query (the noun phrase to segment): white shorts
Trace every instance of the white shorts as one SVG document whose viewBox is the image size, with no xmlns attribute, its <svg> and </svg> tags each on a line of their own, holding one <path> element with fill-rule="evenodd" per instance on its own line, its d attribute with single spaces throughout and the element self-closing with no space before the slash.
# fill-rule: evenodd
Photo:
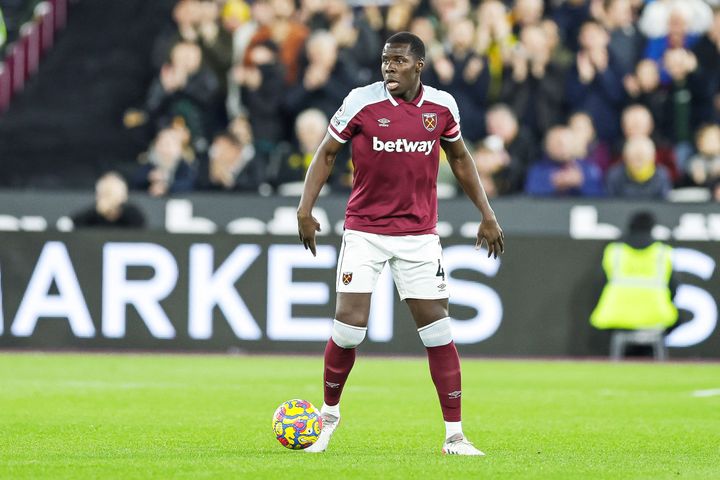
<svg viewBox="0 0 720 480">
<path fill-rule="evenodd" d="M 345 230 L 338 261 L 336 284 L 336 292 L 351 293 L 371 293 L 386 262 L 390 264 L 392 275 L 401 300 L 408 298 L 417 299 L 441 299 L 450 297 L 442 263 L 442 251 L 439 236 L 434 234 L 398 236 L 390 236 L 350 230 Z"/>
</svg>

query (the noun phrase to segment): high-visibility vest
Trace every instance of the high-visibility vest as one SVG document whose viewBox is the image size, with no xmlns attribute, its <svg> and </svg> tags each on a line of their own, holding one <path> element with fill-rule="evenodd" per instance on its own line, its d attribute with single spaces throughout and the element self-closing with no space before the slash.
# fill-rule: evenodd
<svg viewBox="0 0 720 480">
<path fill-rule="evenodd" d="M 0 47 L 2 47 L 5 43 L 7 39 L 7 32 L 5 22 L 3 16 L 1 8 L 0 11 Z"/>
<path fill-rule="evenodd" d="M 599 329 L 632 329 L 665 328 L 677 322 L 678 312 L 672 301 L 669 283 L 672 271 L 671 247 L 657 241 L 644 249 L 635 249 L 624 243 L 614 242 L 605 247 L 603 259 L 603 268 L 607 277 L 607 281 L 598 303 L 591 315 L 590 321 L 593 326 Z"/>
</svg>

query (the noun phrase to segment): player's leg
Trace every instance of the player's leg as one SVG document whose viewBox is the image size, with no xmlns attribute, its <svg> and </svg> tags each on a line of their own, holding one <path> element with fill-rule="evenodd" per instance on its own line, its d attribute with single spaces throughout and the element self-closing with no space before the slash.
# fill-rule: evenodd
<svg viewBox="0 0 720 480">
<path fill-rule="evenodd" d="M 426 348 L 431 376 L 437 392 L 446 428 L 445 440 L 442 451 L 447 454 L 474 455 L 484 455 L 481 451 L 475 448 L 466 438 L 462 431 L 461 414 L 461 369 L 459 356 L 452 338 L 447 299 L 409 299 L 405 299 L 416 323 L 421 340 Z"/>
<path fill-rule="evenodd" d="M 422 341 L 426 348 L 431 376 L 437 392 L 446 428 L 446 434 L 443 449 L 443 453 L 470 455 L 483 455 L 465 437 L 462 431 L 461 416 L 461 372 L 459 356 L 452 338 L 448 308 L 448 292 L 444 270 L 442 266 L 442 253 L 438 237 L 430 234 L 421 236 L 398 238 L 398 247 L 392 251 L 396 256 L 390 263 L 400 296 L 408 304 Z"/>
<path fill-rule="evenodd" d="M 321 410 L 323 425 L 320 435 L 316 442 L 304 451 L 311 453 L 317 453 L 324 452 L 328 446 L 332 436 L 340 421 L 340 398 L 344 387 L 354 363 L 356 348 L 365 338 L 369 314 L 371 293 L 339 293 L 337 295 L 336 313 L 331 337 L 326 346 L 324 357 L 324 401 Z"/>
<path fill-rule="evenodd" d="M 339 402 L 345 383 L 354 364 L 356 348 L 365 338 L 369 314 L 371 297 L 371 293 L 346 293 L 338 292 L 335 318 L 331 337 L 328 341 L 325 351 L 324 362 L 324 407 L 329 411 L 339 416 Z"/>
<path fill-rule="evenodd" d="M 370 310 L 371 293 L 388 257 L 374 245 L 373 236 L 351 231 L 347 231 L 344 235 L 338 263 L 336 288 L 337 292 L 336 312 L 331 336 L 326 346 L 324 357 L 324 401 L 321 411 L 323 418 L 323 428 L 320 436 L 316 443 L 304 451 L 312 453 L 322 452 L 326 450 L 331 437 L 339 423 L 340 417 L 340 397 L 354 363 L 356 348 L 365 338 Z"/>
</svg>

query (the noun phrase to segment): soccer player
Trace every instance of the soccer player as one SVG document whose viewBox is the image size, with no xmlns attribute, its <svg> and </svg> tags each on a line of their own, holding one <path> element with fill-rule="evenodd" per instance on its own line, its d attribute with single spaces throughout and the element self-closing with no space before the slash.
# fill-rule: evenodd
<svg viewBox="0 0 720 480">
<path fill-rule="evenodd" d="M 503 234 L 481 184 L 475 164 L 461 137 L 458 108 L 451 94 L 421 84 L 420 75 L 424 66 L 425 46 L 418 36 L 402 31 L 388 38 L 382 52 L 382 81 L 352 90 L 331 120 L 328 130 L 309 167 L 297 213 L 299 236 L 306 249 L 316 254 L 316 233 L 321 227 L 312 214 L 312 209 L 330 173 L 337 154 L 348 140 L 352 140 L 352 159 L 355 167 L 352 191 L 346 209 L 345 228 L 337 268 L 337 302 L 332 334 L 327 344 L 324 359 L 324 378 L 323 429 L 317 442 L 305 451 L 324 452 L 340 420 L 340 396 L 355 360 L 355 349 L 366 336 L 372 291 L 385 264 L 389 263 L 400 298 L 406 301 L 427 351 L 431 376 L 436 387 L 446 427 L 446 436 L 442 449 L 445 454 L 484 455 L 464 437 L 461 425 L 461 377 L 459 357 L 452 339 L 448 311 L 448 290 L 442 263 L 440 241 L 436 232 L 437 212 L 436 189 L 440 146 L 444 150 L 456 178 L 482 215 L 477 235 L 476 249 L 486 242 L 489 256 L 504 252 Z"/>
</svg>

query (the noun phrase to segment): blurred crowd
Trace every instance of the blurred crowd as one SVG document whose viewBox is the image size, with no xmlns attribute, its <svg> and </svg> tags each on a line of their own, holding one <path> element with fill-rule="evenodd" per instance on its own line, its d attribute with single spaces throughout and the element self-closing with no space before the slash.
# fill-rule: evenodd
<svg viewBox="0 0 720 480">
<path fill-rule="evenodd" d="M 148 145 L 128 183 L 155 196 L 198 190 L 296 193 L 331 117 L 351 89 L 381 79 L 379 58 L 384 40 L 394 32 L 408 30 L 422 38 L 428 50 L 422 82 L 450 92 L 459 104 L 462 130 L 489 195 L 576 196 L 667 199 L 720 200 L 720 6 L 708 0 L 401 0 L 392 2 L 329 0 L 179 0 L 172 11 L 173 23 L 148 43 L 156 72 L 143 105 L 129 107 L 124 116 L 124 126 L 145 136 Z M 337 163 L 327 189 L 349 190 L 352 180 L 352 162 L 347 148 Z M 439 174 L 441 195 L 451 195 L 458 190 L 445 162 Z"/>
</svg>

